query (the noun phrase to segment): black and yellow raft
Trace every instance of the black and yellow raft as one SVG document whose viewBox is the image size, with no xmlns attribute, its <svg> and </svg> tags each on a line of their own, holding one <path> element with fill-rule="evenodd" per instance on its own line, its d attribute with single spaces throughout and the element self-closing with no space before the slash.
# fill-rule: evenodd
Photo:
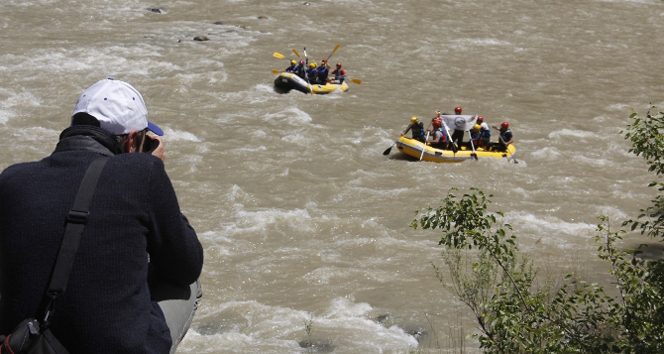
<svg viewBox="0 0 664 354">
<path fill-rule="evenodd" d="M 507 147 L 507 151 L 496 151 L 486 150 L 480 147 L 473 151 L 471 147 L 461 146 L 456 153 L 451 150 L 434 148 L 417 140 L 402 136 L 396 142 L 398 150 L 405 154 L 425 161 L 429 161 L 445 163 L 458 163 L 468 160 L 491 159 L 505 159 L 512 160 L 516 150 L 512 143 Z M 422 152 L 424 148 L 424 154 Z"/>
<path fill-rule="evenodd" d="M 275 88 L 280 92 L 287 92 L 293 89 L 309 94 L 313 93 L 316 94 L 325 94 L 337 91 L 342 92 L 346 92 L 349 88 L 346 82 L 339 84 L 328 83 L 324 85 L 318 84 L 310 84 L 305 80 L 290 72 L 281 72 L 274 82 Z"/>
</svg>

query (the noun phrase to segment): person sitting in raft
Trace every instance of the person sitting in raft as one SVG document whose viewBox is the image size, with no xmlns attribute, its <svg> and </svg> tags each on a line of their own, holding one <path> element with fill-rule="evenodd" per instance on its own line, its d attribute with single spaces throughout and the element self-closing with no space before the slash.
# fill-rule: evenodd
<svg viewBox="0 0 664 354">
<path fill-rule="evenodd" d="M 480 146 L 481 142 L 481 127 L 479 124 L 475 124 L 470 132 L 470 139 L 468 143 L 467 144 L 468 149 L 476 149 Z"/>
<path fill-rule="evenodd" d="M 337 84 L 341 84 L 343 83 L 345 79 L 346 73 L 344 69 L 342 69 L 342 65 L 341 63 L 337 63 L 336 65 L 336 69 L 330 73 L 334 76 L 334 80 L 331 82 Z"/>
<path fill-rule="evenodd" d="M 481 129 L 480 130 L 480 135 L 481 137 L 479 146 L 483 148 L 487 149 L 490 144 L 491 131 L 489 125 L 485 122 L 483 117 L 479 116 L 477 119 L 476 123 L 480 125 Z"/>
<path fill-rule="evenodd" d="M 492 145 L 492 149 L 498 151 L 507 151 L 507 147 L 514 142 L 513 134 L 509 128 L 509 122 L 503 121 L 499 129 L 496 125 L 492 127 L 499 130 L 499 141 Z"/>
<path fill-rule="evenodd" d="M 412 117 L 411 119 L 411 123 L 405 131 L 401 133 L 401 136 L 404 136 L 410 129 L 412 132 L 412 139 L 417 140 L 424 143 L 425 141 L 425 135 L 424 130 L 423 123 L 419 121 L 417 117 Z"/>
<path fill-rule="evenodd" d="M 318 82 L 317 78 L 318 74 L 317 67 L 317 62 L 313 62 L 309 64 L 309 68 L 307 71 L 307 76 L 311 84 L 317 84 Z"/>
<path fill-rule="evenodd" d="M 432 125 L 437 121 L 439 126 L 443 127 L 442 126 L 442 118 L 439 116 L 437 116 L 433 118 L 432 117 L 431 124 Z M 435 128 L 432 132 L 432 130 L 431 130 L 427 128 L 426 133 L 428 133 L 431 135 L 433 135 L 433 131 L 434 131 L 435 131 Z"/>
<path fill-rule="evenodd" d="M 298 64 L 294 69 L 293 72 L 298 76 L 301 78 L 306 80 L 306 76 L 305 78 L 306 72 L 306 67 L 304 61 L 300 60 Z"/>
<path fill-rule="evenodd" d="M 318 73 L 317 77 L 320 84 L 327 84 L 329 72 L 330 67 L 329 66 L 327 62 L 327 59 L 322 59 L 320 65 L 317 69 Z"/>
<path fill-rule="evenodd" d="M 431 147 L 438 149 L 447 149 L 447 141 L 446 134 L 442 132 L 441 125 L 441 120 L 435 120 L 432 122 L 433 130 L 433 138 L 427 141 Z"/>
<path fill-rule="evenodd" d="M 284 72 L 294 72 L 297 66 L 297 62 L 295 60 L 291 60 L 290 62 L 290 66 L 284 70 L 286 71 Z"/>
</svg>

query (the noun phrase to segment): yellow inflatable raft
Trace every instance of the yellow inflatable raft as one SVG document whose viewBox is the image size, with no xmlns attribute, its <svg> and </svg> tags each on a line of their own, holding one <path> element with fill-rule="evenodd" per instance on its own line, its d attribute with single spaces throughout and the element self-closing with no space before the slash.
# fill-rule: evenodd
<svg viewBox="0 0 664 354">
<path fill-rule="evenodd" d="M 349 89 L 348 85 L 345 81 L 341 84 L 335 84 L 329 83 L 324 85 L 316 84 L 310 84 L 305 80 L 290 72 L 281 72 L 274 82 L 275 88 L 281 92 L 287 92 L 293 89 L 310 94 L 313 92 L 315 94 L 327 94 L 336 91 L 345 92 Z"/>
<path fill-rule="evenodd" d="M 429 161 L 447 163 L 456 163 L 468 160 L 487 159 L 514 159 L 515 149 L 513 144 L 509 145 L 507 151 L 502 152 L 496 151 L 488 151 L 478 147 L 475 151 L 463 146 L 455 153 L 451 150 L 446 150 L 434 148 L 419 141 L 403 136 L 396 141 L 398 150 L 407 155 L 420 159 L 421 155 L 423 161 Z M 424 147 L 424 154 L 421 153 Z"/>
</svg>

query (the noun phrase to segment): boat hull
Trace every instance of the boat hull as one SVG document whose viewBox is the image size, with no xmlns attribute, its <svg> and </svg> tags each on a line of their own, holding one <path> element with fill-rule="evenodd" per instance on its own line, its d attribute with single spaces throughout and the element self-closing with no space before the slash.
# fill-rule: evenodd
<svg viewBox="0 0 664 354">
<path fill-rule="evenodd" d="M 304 93 L 311 94 L 313 90 L 313 94 L 325 94 L 337 91 L 342 92 L 348 91 L 348 84 L 345 82 L 341 84 L 331 84 L 329 83 L 325 85 L 314 84 L 310 84 L 295 74 L 287 72 L 281 72 L 274 82 L 275 88 L 280 92 L 287 92 L 294 89 Z"/>
<path fill-rule="evenodd" d="M 474 153 L 472 150 L 466 150 L 464 146 L 456 153 L 450 150 L 437 149 L 427 145 L 419 141 L 405 137 L 400 137 L 397 141 L 397 146 L 398 150 L 405 154 L 420 159 L 422 156 L 422 160 L 443 163 L 459 163 L 468 160 L 491 159 L 513 159 L 516 150 L 514 145 L 509 145 L 506 151 L 502 152 L 494 151 L 488 151 L 478 147 Z M 424 147 L 424 154 L 421 153 Z"/>
</svg>

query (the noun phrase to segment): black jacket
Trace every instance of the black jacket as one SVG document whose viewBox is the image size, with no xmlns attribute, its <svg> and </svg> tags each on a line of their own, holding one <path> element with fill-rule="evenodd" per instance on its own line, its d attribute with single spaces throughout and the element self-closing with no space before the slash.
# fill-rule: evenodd
<svg viewBox="0 0 664 354">
<path fill-rule="evenodd" d="M 148 154 L 138 153 L 126 154 L 112 136 L 99 128 L 87 126 L 74 126 L 63 131 L 56 149 L 52 155 L 40 161 L 10 166 L 0 174 L 0 334 L 8 334 L 23 319 L 37 314 L 64 231 L 65 219 L 87 167 L 97 157 L 101 155 L 113 156 L 104 167 L 92 200 L 89 217 L 83 233 L 66 291 L 56 304 L 51 327 L 54 334 L 71 353 L 168 353 L 171 345 L 170 335 L 160 308 L 151 300 L 147 281 L 149 260 L 152 276 L 177 285 L 187 286 L 199 277 L 203 262 L 203 251 L 194 230 L 180 211 L 175 192 L 160 159 Z"/>
</svg>

